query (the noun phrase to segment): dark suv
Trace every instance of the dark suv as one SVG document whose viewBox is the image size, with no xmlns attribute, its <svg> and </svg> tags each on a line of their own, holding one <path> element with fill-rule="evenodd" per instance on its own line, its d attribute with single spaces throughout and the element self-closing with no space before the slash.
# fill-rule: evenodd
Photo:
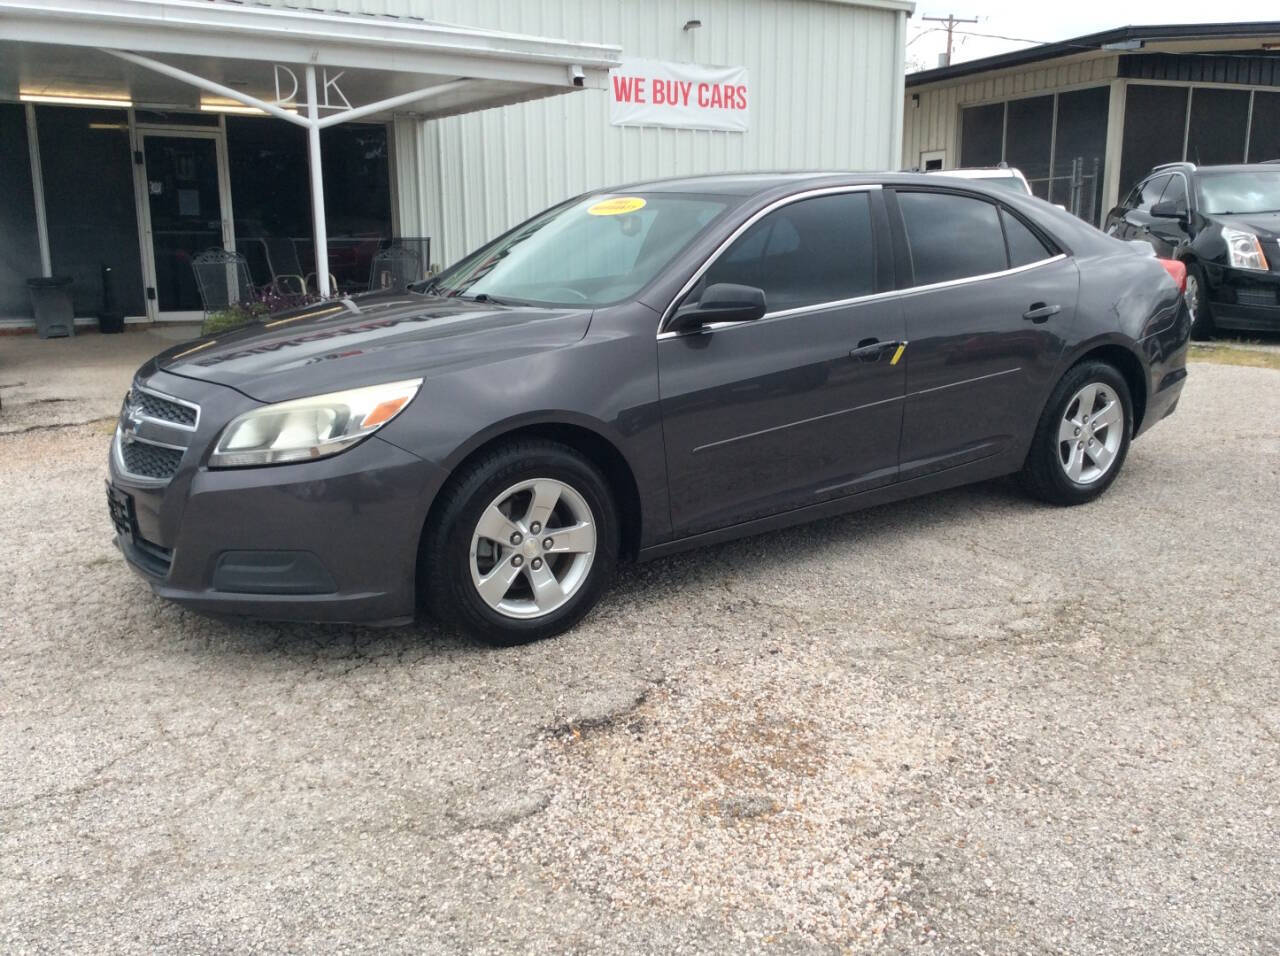
<svg viewBox="0 0 1280 956">
<path fill-rule="evenodd" d="M 1173 163 L 1156 167 L 1107 215 L 1106 232 L 1120 239 L 1149 241 L 1159 256 L 1183 260 L 1187 267 L 1187 300 L 1193 316 L 1193 337 L 1208 338 L 1217 329 L 1280 331 L 1280 161 L 1257 164 L 1196 167 L 1193 163 Z"/>
</svg>

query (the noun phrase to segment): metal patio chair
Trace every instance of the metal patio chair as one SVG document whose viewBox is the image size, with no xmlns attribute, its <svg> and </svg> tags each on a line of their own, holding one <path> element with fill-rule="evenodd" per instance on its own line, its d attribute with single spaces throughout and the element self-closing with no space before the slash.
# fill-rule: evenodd
<svg viewBox="0 0 1280 956">
<path fill-rule="evenodd" d="M 204 317 L 202 332 L 208 327 L 210 314 L 228 309 L 233 306 L 255 301 L 256 296 L 247 260 L 242 254 L 214 246 L 198 254 L 192 260 L 192 267 L 203 305 Z"/>
<path fill-rule="evenodd" d="M 307 283 L 293 240 L 287 237 L 266 237 L 261 240 L 266 251 L 267 262 L 272 276 L 269 289 L 277 295 L 305 295 L 307 291 Z"/>
<path fill-rule="evenodd" d="M 402 291 L 410 284 L 423 278 L 423 265 L 417 253 L 410 249 L 398 246 L 394 246 L 376 252 L 372 258 L 369 285 L 369 291 L 386 290 Z"/>
</svg>

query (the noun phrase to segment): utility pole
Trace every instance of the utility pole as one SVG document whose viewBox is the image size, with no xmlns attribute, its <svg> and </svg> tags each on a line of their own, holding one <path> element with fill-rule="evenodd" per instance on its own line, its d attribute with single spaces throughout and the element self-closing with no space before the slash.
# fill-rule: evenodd
<svg viewBox="0 0 1280 956">
<path fill-rule="evenodd" d="M 957 19 L 950 13 L 945 17 L 921 17 L 921 20 L 946 23 L 947 41 L 946 52 L 940 65 L 945 67 L 951 64 L 952 49 L 953 45 L 952 40 L 954 27 L 958 24 L 979 23 L 978 19 Z"/>
</svg>

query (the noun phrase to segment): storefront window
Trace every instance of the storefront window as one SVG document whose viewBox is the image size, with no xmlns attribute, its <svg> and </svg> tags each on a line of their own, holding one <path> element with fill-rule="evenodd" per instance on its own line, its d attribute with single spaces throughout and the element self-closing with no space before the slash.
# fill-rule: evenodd
<svg viewBox="0 0 1280 956">
<path fill-rule="evenodd" d="M 0 318 L 29 317 L 32 313 L 25 279 L 41 275 L 41 268 L 24 106 L 17 104 L 0 104 L 0 193 L 4 198 L 0 205 Z"/>
<path fill-rule="evenodd" d="M 315 269 L 306 132 L 291 124 L 256 117 L 227 117 L 227 140 L 237 249 L 247 257 L 255 284 L 266 285 L 278 276 L 310 275 Z M 372 255 L 392 237 L 388 135 L 384 125 L 344 124 L 323 131 L 321 138 L 330 269 L 343 291 L 360 291 L 368 284 Z"/>
<path fill-rule="evenodd" d="M 123 110 L 105 110 L 70 107 L 36 107 L 36 117 L 53 273 L 73 277 L 72 300 L 77 315 L 98 315 L 103 303 L 102 266 L 111 267 L 118 306 L 130 315 L 143 315 L 145 308 L 127 117 Z"/>
<path fill-rule="evenodd" d="M 236 244 L 236 249 L 246 256 L 255 285 L 265 286 L 278 276 L 306 275 L 299 258 L 298 245 L 309 247 L 312 235 L 306 131 L 292 124 L 272 119 L 228 116 L 226 120 L 228 157 Z"/>
<path fill-rule="evenodd" d="M 323 157 L 325 202 L 329 239 L 330 269 L 342 289 L 362 289 L 368 286 L 373 254 L 392 236 L 390 179 L 387 127 L 379 125 L 343 124 L 322 131 L 321 144 Z"/>
</svg>

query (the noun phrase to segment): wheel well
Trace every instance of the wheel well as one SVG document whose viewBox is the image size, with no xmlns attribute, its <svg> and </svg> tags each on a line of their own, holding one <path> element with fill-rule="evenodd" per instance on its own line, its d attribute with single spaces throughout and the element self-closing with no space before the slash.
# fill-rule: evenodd
<svg viewBox="0 0 1280 956">
<path fill-rule="evenodd" d="M 622 455 L 611 442 L 586 428 L 562 423 L 545 423 L 521 427 L 494 437 L 475 449 L 453 468 L 454 474 L 472 460 L 489 452 L 496 446 L 518 439 L 539 438 L 566 445 L 584 456 L 601 470 L 609 484 L 617 505 L 621 536 L 620 558 L 631 560 L 638 554 L 641 531 L 641 507 L 639 491 L 632 470 Z M 437 494 L 424 523 L 423 535 L 437 514 L 443 495 Z"/>
<path fill-rule="evenodd" d="M 1134 418 L 1134 434 L 1139 431 L 1145 415 L 1147 400 L 1147 386 L 1144 369 L 1136 356 L 1121 345 L 1104 345 L 1093 349 L 1080 357 L 1076 364 L 1089 360 L 1101 361 L 1113 366 L 1122 374 L 1128 386 L 1133 404 Z"/>
</svg>

